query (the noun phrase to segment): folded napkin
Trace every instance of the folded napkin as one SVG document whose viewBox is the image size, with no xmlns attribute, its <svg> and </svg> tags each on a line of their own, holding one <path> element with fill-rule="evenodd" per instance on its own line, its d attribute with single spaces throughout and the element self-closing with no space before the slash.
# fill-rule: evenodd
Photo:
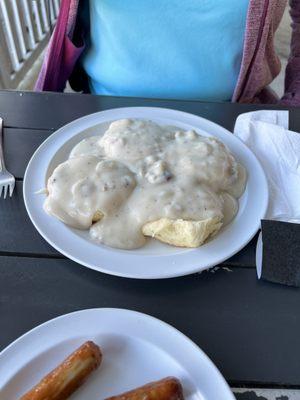
<svg viewBox="0 0 300 400">
<path fill-rule="evenodd" d="M 261 163 L 267 177 L 269 188 L 269 204 L 266 219 L 296 223 L 300 223 L 300 133 L 288 130 L 288 121 L 289 115 L 288 111 L 263 110 L 240 115 L 237 119 L 234 130 L 234 134 L 244 141 L 247 146 L 251 149 Z M 258 243 L 257 265 L 258 275 L 275 282 L 300 285 L 300 279 L 299 274 L 295 272 L 295 282 L 291 283 L 291 279 L 287 280 L 285 274 L 292 265 L 300 270 L 300 262 L 299 245 L 294 243 L 293 248 L 282 237 L 278 238 L 278 224 L 264 224 L 262 242 L 264 242 L 264 235 L 268 240 L 268 246 L 263 247 L 262 243 Z M 282 258 L 276 267 L 274 262 L 275 246 L 282 248 L 289 260 L 289 266 L 283 265 Z M 296 239 L 300 242 L 300 234 Z M 291 276 L 291 270 L 288 275 Z M 272 263 L 270 260 L 272 255 Z"/>
</svg>

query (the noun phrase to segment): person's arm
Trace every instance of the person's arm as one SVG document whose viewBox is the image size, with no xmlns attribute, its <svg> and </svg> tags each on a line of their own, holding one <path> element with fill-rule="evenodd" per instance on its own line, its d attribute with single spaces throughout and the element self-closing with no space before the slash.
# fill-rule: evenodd
<svg viewBox="0 0 300 400">
<path fill-rule="evenodd" d="M 290 55 L 286 69 L 285 84 L 285 94 L 279 103 L 286 105 L 296 105 L 300 106 L 300 0 L 289 0 L 290 8 L 290 13 L 292 21 L 292 30 L 291 47 L 291 51 Z"/>
</svg>

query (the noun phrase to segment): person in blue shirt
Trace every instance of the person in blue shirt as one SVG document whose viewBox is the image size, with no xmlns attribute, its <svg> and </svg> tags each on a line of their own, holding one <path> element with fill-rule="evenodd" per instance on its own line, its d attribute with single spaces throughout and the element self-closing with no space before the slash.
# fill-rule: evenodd
<svg viewBox="0 0 300 400">
<path fill-rule="evenodd" d="M 212 101 L 227 101 L 247 103 L 265 103 L 289 105 L 300 105 L 300 70 L 299 66 L 300 36 L 300 0 L 289 0 L 292 25 L 291 50 L 286 69 L 284 94 L 281 100 L 268 86 L 280 72 L 281 66 L 274 44 L 274 36 L 286 8 L 287 0 L 61 0 L 59 17 L 44 58 L 43 64 L 35 86 L 35 90 L 63 91 L 68 80 L 74 90 L 102 95 L 131 96 Z"/>
<path fill-rule="evenodd" d="M 86 49 L 80 60 L 82 67 L 87 75 L 90 93 L 106 95 L 180 99 L 192 99 L 212 101 L 230 101 L 237 82 L 242 60 L 245 27 L 249 0 L 88 0 L 81 14 L 86 24 Z"/>
</svg>

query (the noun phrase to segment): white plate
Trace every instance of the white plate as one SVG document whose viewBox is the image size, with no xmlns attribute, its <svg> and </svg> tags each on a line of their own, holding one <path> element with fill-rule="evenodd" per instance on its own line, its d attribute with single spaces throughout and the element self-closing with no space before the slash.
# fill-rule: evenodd
<svg viewBox="0 0 300 400">
<path fill-rule="evenodd" d="M 180 276 L 203 270 L 222 262 L 236 253 L 246 245 L 256 233 L 260 225 L 260 221 L 264 216 L 267 208 L 268 194 L 267 182 L 262 168 L 254 155 L 239 139 L 223 128 L 209 121 L 191 114 L 167 109 L 138 107 L 115 109 L 92 114 L 74 121 L 63 127 L 53 134 L 37 149 L 29 163 L 24 178 L 24 198 L 27 211 L 34 225 L 41 235 L 56 249 L 69 258 L 85 266 L 102 272 L 125 277 L 150 279 Z M 220 231 L 214 239 L 197 249 L 186 249 L 169 246 L 150 239 L 145 247 L 135 250 L 120 250 L 96 244 L 89 240 L 88 232 L 73 229 L 45 213 L 42 206 L 46 195 L 37 195 L 36 192 L 45 186 L 45 182 L 56 166 L 67 159 L 69 153 L 73 146 L 85 137 L 104 133 L 110 122 L 122 118 L 140 118 L 149 119 L 162 124 L 173 125 L 186 129 L 194 129 L 199 133 L 207 136 L 212 135 L 217 137 L 227 145 L 238 161 L 244 165 L 248 172 L 248 178 L 246 190 L 239 202 L 239 212 L 234 221 Z"/>
<path fill-rule="evenodd" d="M 67 314 L 47 322 L 30 331 L 15 341 L 0 354 L 0 384 L 1 400 L 10 400 L 18 398 L 27 391 L 66 357 L 86 340 L 92 340 L 101 347 L 103 354 L 103 360 L 100 367 L 76 393 L 72 396 L 72 400 L 100 400 L 110 396 L 119 394 L 154 380 L 158 380 L 167 376 L 174 376 L 180 379 L 182 383 L 186 400 L 234 400 L 234 397 L 223 377 L 208 357 L 189 339 L 179 331 L 167 324 L 157 319 L 144 314 L 128 310 L 103 308 L 86 310 Z"/>
</svg>

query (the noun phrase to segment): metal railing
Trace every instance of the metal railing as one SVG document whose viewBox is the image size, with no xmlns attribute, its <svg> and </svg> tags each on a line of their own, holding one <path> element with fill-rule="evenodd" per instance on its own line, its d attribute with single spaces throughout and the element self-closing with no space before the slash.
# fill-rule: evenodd
<svg viewBox="0 0 300 400">
<path fill-rule="evenodd" d="M 51 27 L 55 24 L 59 10 L 60 0 L 0 0 L 0 87 L 5 88 L 16 88 L 29 70 L 34 62 L 43 50 L 50 36 Z"/>
</svg>

